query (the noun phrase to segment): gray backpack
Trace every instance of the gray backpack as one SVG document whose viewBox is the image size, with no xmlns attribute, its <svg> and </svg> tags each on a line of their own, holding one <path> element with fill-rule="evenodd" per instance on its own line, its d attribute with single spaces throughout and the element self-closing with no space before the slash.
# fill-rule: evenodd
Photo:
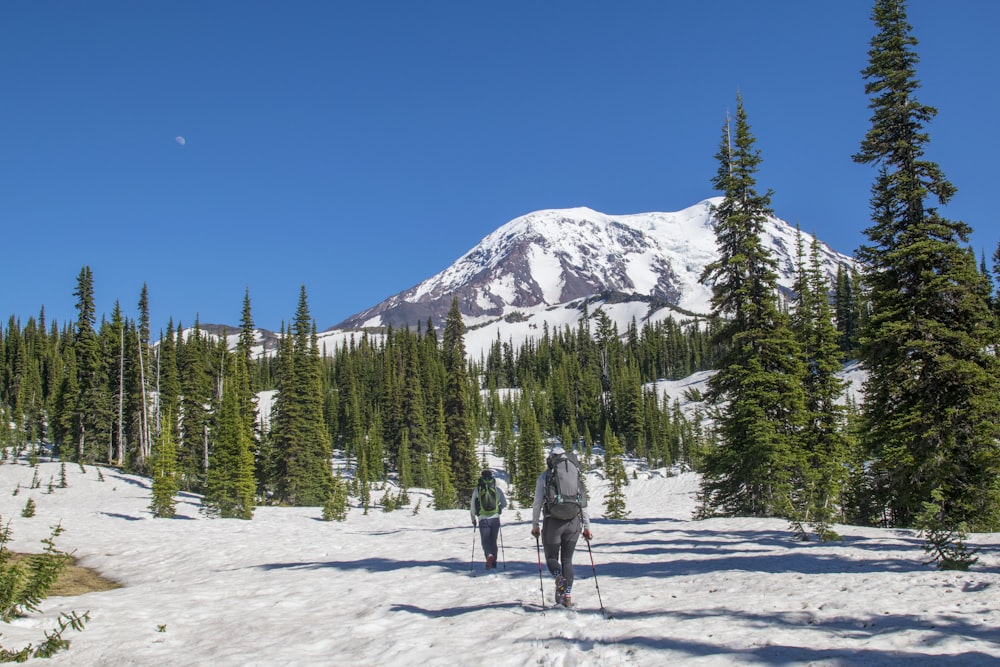
<svg viewBox="0 0 1000 667">
<path fill-rule="evenodd" d="M 545 497 L 544 508 L 547 515 L 562 520 L 569 520 L 580 514 L 581 510 L 586 504 L 586 496 L 578 461 L 574 455 L 564 453 L 550 456 L 547 462 L 547 469 L 545 481 Z"/>
</svg>

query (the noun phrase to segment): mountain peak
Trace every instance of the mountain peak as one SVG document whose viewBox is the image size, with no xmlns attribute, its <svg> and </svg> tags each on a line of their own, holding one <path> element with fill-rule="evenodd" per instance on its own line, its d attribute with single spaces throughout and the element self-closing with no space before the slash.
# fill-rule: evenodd
<svg viewBox="0 0 1000 667">
<path fill-rule="evenodd" d="M 467 321 L 480 322 L 504 317 L 515 311 L 546 309 L 597 295 L 618 295 L 617 300 L 632 298 L 690 313 L 708 314 L 711 290 L 698 282 L 704 267 L 718 256 L 711 213 L 720 198 L 711 198 L 679 211 L 612 215 L 584 207 L 533 211 L 512 220 L 492 232 L 442 272 L 337 325 L 334 329 L 355 329 L 388 326 L 411 326 L 429 319 L 442 323 L 454 298 L 458 297 L 460 309 Z M 779 262 L 779 284 L 789 289 L 794 279 L 795 228 L 778 218 L 769 218 L 763 240 Z M 839 262 L 851 260 L 823 246 L 824 262 L 833 276 Z"/>
</svg>

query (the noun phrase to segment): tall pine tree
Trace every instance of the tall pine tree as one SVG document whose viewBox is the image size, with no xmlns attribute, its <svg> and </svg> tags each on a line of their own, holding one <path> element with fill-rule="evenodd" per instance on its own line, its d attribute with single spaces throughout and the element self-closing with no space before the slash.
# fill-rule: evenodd
<svg viewBox="0 0 1000 667">
<path fill-rule="evenodd" d="M 324 420 L 323 407 L 321 362 L 314 324 L 309 313 L 306 290 L 303 284 L 293 325 L 281 347 L 280 374 L 272 435 L 277 474 L 277 495 L 280 500 L 295 505 L 323 505 L 330 495 L 333 485 L 331 462 L 332 448 Z"/>
<path fill-rule="evenodd" d="M 198 319 L 186 336 L 180 324 L 177 333 L 177 355 L 181 394 L 181 412 L 178 463 L 182 489 L 190 491 L 200 491 L 203 483 L 208 450 L 210 411 L 214 383 L 210 365 L 211 344 L 207 336 L 202 332 Z"/>
<path fill-rule="evenodd" d="M 240 388 L 245 385 L 246 368 L 242 358 L 236 357 L 233 363 L 232 378 L 225 383 L 215 427 L 206 478 L 203 504 L 206 514 L 223 518 L 252 519 L 255 507 L 255 494 L 254 455 L 252 447 L 252 432 L 241 412 L 243 396 Z"/>
<path fill-rule="evenodd" d="M 435 422 L 435 446 L 432 454 L 433 472 L 434 476 L 432 489 L 434 500 L 434 508 L 438 510 L 455 509 L 457 496 L 452 477 L 452 466 L 450 458 L 449 445 L 446 433 L 445 419 L 443 405 L 439 402 L 438 418 Z"/>
<path fill-rule="evenodd" d="M 991 346 L 992 320 L 988 302 L 989 290 L 971 252 L 965 249 L 971 230 L 968 224 L 943 218 L 936 206 L 947 204 L 956 191 L 937 164 L 924 158 L 929 137 L 924 126 L 937 114 L 935 109 L 916 100 L 918 56 L 903 0 L 876 0 L 872 18 L 877 30 L 870 43 L 868 68 L 863 69 L 872 123 L 854 160 L 878 168 L 871 190 L 872 225 L 865 230 L 869 242 L 858 251 L 870 297 L 871 313 L 862 334 L 862 361 L 867 372 L 861 434 L 871 460 L 878 498 L 891 525 L 914 526 L 928 503 L 935 505 L 936 524 L 945 530 L 996 530 L 1000 525 L 1000 448 L 1000 368 Z"/>
<path fill-rule="evenodd" d="M 469 403 L 467 363 L 464 341 L 465 328 L 459 308 L 459 302 L 455 296 L 448 313 L 442 339 L 442 355 L 445 369 L 444 406 L 445 428 L 458 502 L 463 505 L 468 505 L 477 477 L 476 472 L 477 464 L 473 434 L 474 427 Z"/>
<path fill-rule="evenodd" d="M 541 433 L 528 392 L 524 392 L 520 406 L 519 435 L 517 442 L 517 456 L 515 485 L 517 502 L 525 507 L 532 506 L 536 482 L 538 475 L 545 470 L 545 458 Z"/>
<path fill-rule="evenodd" d="M 95 330 L 96 318 L 93 275 L 89 266 L 84 266 L 78 276 L 76 292 L 78 317 L 74 342 L 76 381 L 76 395 L 71 398 L 69 421 L 71 427 L 69 435 L 75 444 L 75 459 L 81 463 L 98 461 L 105 443 L 99 430 L 102 417 L 110 416 L 109 396 L 103 389 L 104 369 L 99 340 Z"/>
<path fill-rule="evenodd" d="M 242 310 L 240 332 L 236 349 L 236 359 L 234 363 L 241 364 L 244 371 L 240 376 L 240 382 L 231 388 L 238 393 L 239 412 L 245 428 L 251 437 L 251 448 L 255 455 L 259 453 L 260 435 L 258 428 L 258 385 L 255 378 L 255 371 L 256 365 L 253 358 L 253 350 L 256 340 L 256 334 L 248 287 L 244 295 Z"/>
<path fill-rule="evenodd" d="M 813 236 L 807 266 L 804 253 L 801 233 L 798 238 L 798 276 L 795 287 L 796 297 L 793 325 L 801 346 L 806 371 L 803 383 L 807 421 L 801 433 L 802 456 L 800 460 L 801 467 L 795 487 L 793 517 L 800 527 L 804 521 L 812 524 L 820 539 L 825 540 L 837 537 L 831 527 L 839 511 L 849 452 L 846 431 L 846 412 L 842 400 L 846 383 L 836 375 L 842 368 L 842 354 L 838 344 L 839 335 L 834 323 L 830 301 L 830 286 L 821 264 L 819 241 Z"/>
<path fill-rule="evenodd" d="M 776 262 L 761 239 L 770 209 L 770 192 L 757 193 L 755 176 L 760 160 L 741 100 L 738 96 L 734 131 L 727 117 L 718 158 L 719 168 L 712 185 L 724 194 L 721 202 L 712 211 L 719 258 L 706 267 L 700 281 L 711 286 L 713 314 L 724 320 L 715 341 L 724 351 L 718 372 L 710 380 L 709 398 L 719 410 L 720 444 L 705 455 L 702 484 L 702 514 L 784 516 L 790 514 L 793 473 L 798 468 L 799 446 L 796 438 L 804 422 L 803 373 L 801 357 L 787 317 L 778 307 Z"/>
</svg>

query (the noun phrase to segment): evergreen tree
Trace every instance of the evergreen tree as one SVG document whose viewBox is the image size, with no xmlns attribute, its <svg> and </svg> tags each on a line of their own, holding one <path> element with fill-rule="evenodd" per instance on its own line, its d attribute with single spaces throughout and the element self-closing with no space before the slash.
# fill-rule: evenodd
<svg viewBox="0 0 1000 667">
<path fill-rule="evenodd" d="M 513 481 L 519 479 L 517 462 L 518 458 L 517 448 L 514 437 L 513 422 L 513 406 L 508 396 L 503 402 L 498 400 L 496 405 L 497 409 L 496 415 L 497 425 L 495 440 L 498 452 L 503 456 L 504 464 L 509 480 Z"/>
<path fill-rule="evenodd" d="M 19 366 L 20 334 L 20 326 L 13 314 L 9 319 L 7 334 L 2 340 L 3 344 L 0 349 L 3 353 L 0 357 L 1 364 L 0 369 L 0 408 L 9 407 L 10 417 L 4 420 L 3 424 L 12 423 L 15 429 L 19 427 L 21 422 L 17 416 L 19 412 L 18 399 L 18 385 L 20 378 L 17 370 Z M 0 432 L 6 434 L 8 429 L 4 427 Z"/>
<path fill-rule="evenodd" d="M 366 435 L 364 410 L 358 378 L 352 363 L 349 361 L 341 365 L 339 394 L 340 398 L 338 405 L 340 412 L 339 438 L 348 460 L 355 456 L 360 460 L 364 455 Z M 371 481 L 366 474 L 363 481 Z"/>
<path fill-rule="evenodd" d="M 661 399 L 654 387 L 643 392 L 644 422 L 646 427 L 650 467 L 655 468 L 668 466 L 675 461 L 672 452 L 672 440 L 674 433 L 674 428 L 670 418 L 670 408 L 668 396 L 664 395 Z"/>
<path fill-rule="evenodd" d="M 434 506 L 436 510 L 443 510 L 455 508 L 457 497 L 452 475 L 452 467 L 446 431 L 443 405 L 439 410 L 439 416 L 436 429 L 437 437 L 432 459 L 434 476 L 433 485 Z"/>
<path fill-rule="evenodd" d="M 995 530 L 1000 526 L 1000 449 L 1000 369 L 992 347 L 993 325 L 988 303 L 989 288 L 976 268 L 974 255 L 963 247 L 972 231 L 968 224 L 944 219 L 934 204 L 946 205 L 956 191 L 937 164 L 925 158 L 926 126 L 937 110 L 916 100 L 916 45 L 902 0 L 876 0 L 872 18 L 878 31 L 871 41 L 868 66 L 863 72 L 872 115 L 870 127 L 854 160 L 878 168 L 871 190 L 872 225 L 864 231 L 869 242 L 858 250 L 870 299 L 871 314 L 863 330 L 861 358 L 867 374 L 861 436 L 872 463 L 873 486 L 891 524 L 914 527 L 919 516 L 934 516 L 932 529 L 946 533 L 960 529 Z M 926 502 L 939 506 L 927 513 Z"/>
<path fill-rule="evenodd" d="M 77 432 L 76 414 L 74 408 L 78 391 L 78 375 L 76 371 L 76 353 L 73 345 L 69 342 L 63 351 L 63 363 L 64 371 L 60 380 L 53 399 L 53 407 L 54 417 L 52 427 L 52 433 L 54 440 L 58 445 L 58 451 L 64 458 L 73 459 L 73 451 L 67 443 L 74 442 Z"/>
<path fill-rule="evenodd" d="M 402 433 L 399 446 L 399 469 L 400 503 L 405 505 L 408 501 L 408 490 L 414 485 L 411 462 L 408 431 L 404 430 Z"/>
<path fill-rule="evenodd" d="M 240 364 L 244 372 L 239 374 L 240 380 L 239 384 L 231 386 L 231 390 L 237 392 L 239 410 L 244 428 L 251 438 L 250 446 L 255 458 L 259 455 L 260 441 L 261 436 L 258 423 L 258 394 L 259 388 L 256 378 L 253 350 L 256 340 L 256 333 L 248 287 L 244 295 L 242 310 L 240 332 L 236 348 L 236 358 L 233 363 Z"/>
<path fill-rule="evenodd" d="M 432 448 L 430 444 L 431 440 L 427 425 L 425 402 L 416 337 L 412 332 L 404 331 L 405 342 L 402 399 L 402 425 L 408 433 L 415 486 L 428 488 L 432 482 L 432 476 L 428 462 Z"/>
<path fill-rule="evenodd" d="M 203 506 L 207 514 L 224 518 L 252 519 L 255 507 L 254 456 L 252 446 L 252 434 L 241 412 L 241 401 L 243 397 L 239 389 L 245 382 L 246 369 L 242 358 L 236 357 L 232 377 L 224 386 L 219 413 L 214 430 L 204 491 Z"/>
<path fill-rule="evenodd" d="M 385 480 L 386 475 L 385 464 L 385 449 L 380 412 L 376 411 L 370 421 L 365 441 L 365 450 L 369 468 L 370 478 L 373 483 Z"/>
<path fill-rule="evenodd" d="M 93 276 L 89 266 L 83 266 L 77 280 L 77 288 L 73 295 L 77 297 L 76 309 L 78 314 L 74 342 L 76 381 L 76 395 L 71 397 L 69 420 L 71 430 L 66 434 L 73 439 L 75 460 L 82 463 L 96 461 L 100 455 L 102 442 L 98 428 L 101 416 L 107 414 L 106 396 L 102 392 L 102 362 L 99 340 L 95 330 L 96 318 Z"/>
<path fill-rule="evenodd" d="M 342 521 L 346 520 L 349 508 L 347 486 L 339 472 L 333 479 L 332 489 L 327 501 L 323 504 L 322 517 L 324 521 Z"/>
<path fill-rule="evenodd" d="M 296 315 L 291 331 L 281 349 L 282 359 L 275 419 L 272 429 L 273 444 L 278 464 L 277 495 L 279 499 L 294 505 L 322 505 L 329 496 L 332 485 L 331 457 L 332 449 L 323 414 L 322 380 L 321 365 L 314 323 L 310 317 L 305 287 L 302 286 Z"/>
<path fill-rule="evenodd" d="M 517 446 L 517 462 L 515 484 L 517 502 L 521 505 L 527 507 L 532 505 L 537 477 L 545 470 L 545 461 L 541 436 L 534 410 L 528 397 L 524 397 L 520 410 L 520 430 Z"/>
<path fill-rule="evenodd" d="M 722 442 L 706 454 L 702 469 L 702 514 L 781 516 L 790 513 L 793 471 L 797 469 L 798 444 L 795 439 L 804 422 L 801 358 L 786 315 L 778 308 L 776 262 L 760 239 L 770 210 L 770 191 L 758 195 L 754 177 L 761 159 L 755 148 L 741 97 L 737 98 L 734 138 L 729 118 L 725 123 L 721 147 L 717 157 L 720 166 L 712 184 L 725 196 L 712 212 L 719 257 L 705 268 L 700 281 L 711 286 L 713 315 L 725 319 L 716 335 L 716 342 L 724 351 L 719 371 L 710 380 L 709 398 L 719 410 L 718 427 Z"/>
<path fill-rule="evenodd" d="M 605 432 L 605 455 L 604 459 L 609 488 L 604 500 L 605 518 L 621 520 L 627 518 L 628 514 L 624 489 L 629 483 L 624 463 L 625 450 L 621 443 L 609 427 Z"/>
<path fill-rule="evenodd" d="M 116 301 L 109 331 L 113 339 L 117 339 L 118 343 L 116 350 L 113 372 L 109 389 L 114 401 L 115 409 L 113 419 L 113 429 L 109 443 L 109 450 L 105 461 L 121 467 L 124 461 L 126 445 L 125 440 L 125 416 L 124 412 L 125 396 L 125 324 L 122 319 L 120 306 Z"/>
<path fill-rule="evenodd" d="M 618 369 L 615 378 L 613 394 L 613 403 L 615 407 L 616 429 L 621 436 L 624 451 L 643 458 L 647 455 L 645 439 L 645 429 L 642 399 L 642 384 L 638 365 L 633 361 Z"/>
<path fill-rule="evenodd" d="M 284 499 L 277 497 L 279 481 L 287 477 L 289 472 L 289 460 L 285 453 L 286 443 L 292 443 L 297 436 L 294 431 L 297 411 L 292 390 L 292 338 L 286 324 L 282 322 L 275 352 L 273 375 L 276 390 L 270 416 L 269 430 L 262 438 L 261 449 L 257 461 L 258 486 L 265 497 L 273 497 L 280 502 Z"/>
<path fill-rule="evenodd" d="M 795 491 L 796 499 L 793 515 L 797 521 L 811 523 L 821 540 L 833 539 L 837 536 L 830 527 L 839 509 L 849 461 L 848 441 L 845 433 L 846 419 L 842 399 L 846 383 L 836 376 L 842 367 L 842 355 L 838 342 L 839 335 L 833 321 L 829 297 L 830 287 L 822 268 L 819 242 L 814 236 L 811 242 L 808 267 L 804 262 L 801 235 L 799 235 L 799 277 L 796 283 L 797 300 L 793 321 L 801 347 L 806 370 L 803 384 L 807 420 L 801 434 L 802 464 Z"/>
<path fill-rule="evenodd" d="M 157 355 L 158 381 L 158 405 L 156 425 L 156 433 L 162 430 L 167 414 L 171 415 L 175 422 L 171 426 L 176 434 L 178 427 L 176 420 L 180 410 L 180 398 L 181 392 L 177 361 L 177 349 L 173 319 L 169 318 L 166 333 L 162 334 L 156 351 Z"/>
<path fill-rule="evenodd" d="M 999 242 L 992 256 L 992 260 L 993 264 L 992 269 L 992 275 L 994 280 L 1000 283 L 1000 244 Z M 995 290 L 993 301 L 994 315 L 996 319 L 1000 319 L 1000 289 Z"/>
<path fill-rule="evenodd" d="M 42 325 L 36 325 L 34 318 L 29 318 L 21 337 L 23 344 L 16 349 L 4 351 L 5 347 L 0 336 L 0 362 L 5 364 L 0 370 L 0 379 L 5 377 L 12 383 L 4 386 L 0 383 L 0 397 L 5 397 L 15 418 L 14 423 L 21 426 L 25 442 L 41 442 L 44 438 L 46 423 L 46 405 L 45 366 L 48 362 L 46 354 L 48 348 L 44 326 L 44 308 L 39 318 Z M 15 340 L 19 337 L 15 334 Z"/>
<path fill-rule="evenodd" d="M 473 426 L 469 403 L 467 363 L 464 341 L 465 328 L 459 308 L 459 302 L 455 296 L 448 314 L 442 340 L 442 354 L 445 371 L 444 406 L 445 429 L 448 442 L 452 468 L 459 504 L 468 506 L 477 478 L 477 465 L 475 447 L 472 438 Z"/>
<path fill-rule="evenodd" d="M 174 435 L 172 415 L 168 412 L 165 417 L 163 426 L 153 446 L 150 467 L 152 478 L 152 499 L 150 509 L 154 517 L 161 518 L 171 518 L 175 515 L 176 501 L 176 496 L 179 490 L 179 482 L 177 468 L 177 443 Z"/>
<path fill-rule="evenodd" d="M 850 358 L 854 358 L 858 350 L 859 340 L 859 333 L 863 320 L 864 303 L 860 285 L 860 277 L 857 269 L 841 263 L 838 267 L 834 296 L 834 303 L 838 343 L 841 351 Z"/>
<path fill-rule="evenodd" d="M 178 325 L 177 338 L 177 354 L 181 394 L 180 398 L 181 408 L 180 433 L 178 455 L 178 469 L 181 481 L 181 489 L 189 491 L 200 491 L 202 487 L 208 454 L 210 412 L 214 385 L 209 357 L 211 348 L 209 341 L 201 329 L 200 322 L 196 319 L 194 325 L 185 338 L 183 327 Z"/>
<path fill-rule="evenodd" d="M 438 417 L 438 408 L 443 399 L 444 375 L 444 366 L 442 362 L 436 332 L 429 317 L 426 324 L 426 334 L 421 335 L 418 327 L 417 344 L 417 350 L 420 382 L 423 388 L 425 411 L 425 420 L 431 430 Z M 436 445 L 431 434 L 431 450 Z"/>
</svg>

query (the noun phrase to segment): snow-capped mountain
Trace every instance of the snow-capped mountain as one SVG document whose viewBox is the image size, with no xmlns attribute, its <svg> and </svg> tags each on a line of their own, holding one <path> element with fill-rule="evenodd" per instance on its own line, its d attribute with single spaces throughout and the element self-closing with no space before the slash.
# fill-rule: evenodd
<svg viewBox="0 0 1000 667">
<path fill-rule="evenodd" d="M 711 219 L 711 206 L 722 200 L 714 197 L 678 212 L 655 212 L 613 216 L 585 208 L 542 210 L 516 218 L 493 232 L 444 271 L 336 325 L 335 330 L 352 330 L 390 325 L 397 327 L 424 323 L 429 316 L 436 324 L 441 323 L 456 296 L 467 324 L 476 325 L 503 318 L 528 317 L 533 312 L 597 296 L 613 302 L 634 301 L 645 303 L 649 311 L 664 308 L 691 314 L 708 314 L 710 290 L 697 282 L 705 266 L 718 255 Z M 779 261 L 780 284 L 787 289 L 793 284 L 797 231 L 781 219 L 770 218 L 763 241 Z M 823 261 L 832 278 L 839 263 L 852 260 L 822 245 Z"/>
<path fill-rule="evenodd" d="M 672 316 L 680 320 L 710 313 L 710 289 L 698 281 L 706 265 L 718 257 L 710 210 L 722 199 L 712 198 L 680 211 L 611 215 L 584 208 L 541 210 L 521 216 L 501 226 L 440 273 L 318 334 L 321 347 L 330 355 L 348 339 L 364 330 L 375 336 L 381 328 L 423 325 L 430 318 L 436 327 L 442 326 L 453 299 L 457 296 L 467 329 L 465 343 L 469 358 L 479 358 L 498 338 L 517 346 L 529 338 L 541 336 L 544 326 L 552 330 L 577 326 L 584 313 L 601 309 L 623 333 L 633 319 L 640 325 Z M 789 292 L 794 281 L 797 229 L 780 219 L 771 217 L 766 223 L 763 241 L 778 261 L 780 286 Z M 854 261 L 820 243 L 821 260 L 832 282 L 840 264 Z M 279 335 L 259 329 L 257 354 L 273 354 Z M 235 345 L 238 329 L 227 328 L 231 345 Z M 807 251 L 812 239 L 802 239 Z"/>
</svg>

